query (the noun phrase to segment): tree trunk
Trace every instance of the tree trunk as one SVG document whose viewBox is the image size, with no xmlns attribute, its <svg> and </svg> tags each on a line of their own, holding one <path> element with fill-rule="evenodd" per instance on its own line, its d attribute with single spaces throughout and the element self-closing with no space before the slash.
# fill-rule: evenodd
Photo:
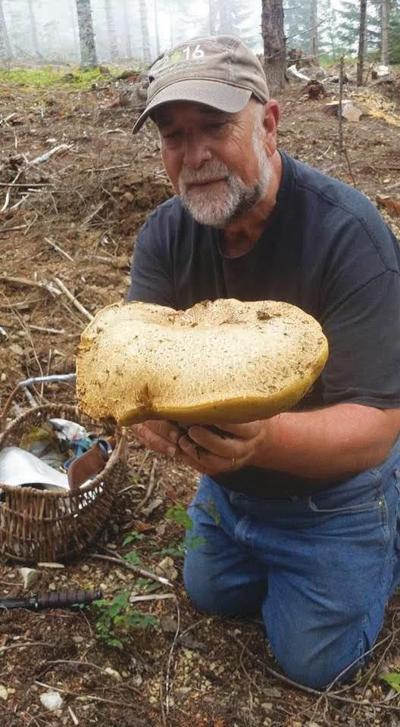
<svg viewBox="0 0 400 727">
<path fill-rule="evenodd" d="M 146 63 L 150 63 L 151 59 L 150 43 L 148 26 L 147 9 L 146 4 L 146 0 L 139 0 L 139 6 L 140 20 L 142 40 L 142 51 L 143 59 Z"/>
<path fill-rule="evenodd" d="M 12 51 L 8 33 L 7 26 L 4 14 L 3 5 L 3 0 L 0 0 L 0 60 L 10 60 L 12 57 Z"/>
<path fill-rule="evenodd" d="M 327 5 L 328 11 L 329 13 L 328 18 L 329 28 L 328 32 L 331 49 L 331 54 L 334 60 L 336 59 L 336 46 L 335 29 L 336 25 L 335 18 L 335 12 L 332 7 L 331 0 L 328 0 Z"/>
<path fill-rule="evenodd" d="M 227 0 L 217 0 L 218 11 L 219 17 L 219 34 L 234 34 L 233 22 L 232 15 L 232 9 L 230 3 L 227 2 Z"/>
<path fill-rule="evenodd" d="M 34 12 L 32 0 L 28 0 L 28 9 L 29 21 L 31 32 L 32 49 L 36 55 L 39 55 L 39 46 L 37 28 L 36 20 Z"/>
<path fill-rule="evenodd" d="M 317 0 L 311 0 L 310 5 L 310 39 L 309 50 L 310 56 L 314 59 L 318 59 L 318 13 Z"/>
<path fill-rule="evenodd" d="M 132 58 L 131 28 L 128 7 L 128 0 L 123 0 L 123 20 L 124 24 L 125 46 L 125 54 L 128 59 Z"/>
<path fill-rule="evenodd" d="M 381 5 L 380 9 L 381 15 L 381 49 L 380 60 L 383 65 L 389 65 L 389 29 L 390 7 L 390 0 L 381 0 Z"/>
<path fill-rule="evenodd" d="M 360 12 L 359 35 L 358 57 L 357 66 L 357 86 L 363 85 L 363 78 L 364 62 L 366 50 L 366 24 L 367 4 L 367 0 L 360 0 Z"/>
<path fill-rule="evenodd" d="M 160 39 L 159 35 L 158 16 L 158 9 L 157 0 L 154 0 L 153 8 L 154 10 L 154 25 L 155 33 L 156 53 L 156 57 L 160 57 Z"/>
<path fill-rule="evenodd" d="M 262 0 L 261 30 L 263 39 L 264 49 L 264 66 L 267 79 L 271 93 L 282 90 L 285 83 L 286 57 L 286 39 L 284 33 L 284 18 L 282 0 Z"/>
<path fill-rule="evenodd" d="M 169 44 L 171 49 L 174 45 L 174 36 L 173 17 L 173 13 L 171 7 L 169 9 Z"/>
<path fill-rule="evenodd" d="M 71 25 L 73 40 L 74 55 L 79 55 L 79 48 L 77 30 L 75 14 L 75 0 L 69 0 L 69 21 Z"/>
<path fill-rule="evenodd" d="M 216 33 L 216 0 L 208 0 L 209 10 L 209 29 L 210 35 L 215 35 Z"/>
<path fill-rule="evenodd" d="M 76 0 L 79 33 L 81 54 L 81 65 L 85 68 L 94 68 L 97 64 L 97 57 L 91 7 L 90 0 Z"/>
<path fill-rule="evenodd" d="M 117 39 L 115 29 L 112 4 L 112 0 L 104 0 L 104 6 L 109 46 L 110 57 L 111 61 L 115 61 L 119 55 Z"/>
</svg>

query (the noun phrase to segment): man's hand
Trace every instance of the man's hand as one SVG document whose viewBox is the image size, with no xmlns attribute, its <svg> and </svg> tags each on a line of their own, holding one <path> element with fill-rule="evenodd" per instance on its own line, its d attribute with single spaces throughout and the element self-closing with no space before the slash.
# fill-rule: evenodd
<svg viewBox="0 0 400 727">
<path fill-rule="evenodd" d="M 181 435 L 179 428 L 171 422 L 160 420 L 149 420 L 142 423 L 138 424 L 132 426 L 132 431 L 140 442 L 147 448 L 156 452 L 172 457 L 176 456 L 177 450 L 177 444 L 178 440 Z"/>
<path fill-rule="evenodd" d="M 265 422 L 257 421 L 244 424 L 219 424 L 217 428 L 211 429 L 204 426 L 196 425 L 189 427 L 187 434 L 179 438 L 178 445 L 181 458 L 188 465 L 194 468 L 203 474 L 214 475 L 219 473 L 237 470 L 251 463 L 259 447 L 260 442 L 264 435 Z M 217 431 L 221 429 L 221 435 Z"/>
<path fill-rule="evenodd" d="M 132 429 L 137 438 L 145 447 L 159 453 L 172 457 L 177 457 L 201 473 L 210 475 L 237 470 L 251 462 L 260 442 L 265 422 L 256 421 L 244 424 L 222 424 L 212 428 L 200 425 L 194 425 L 187 428 L 187 433 L 182 435 L 182 430 L 170 421 L 151 420 L 132 426 Z"/>
</svg>

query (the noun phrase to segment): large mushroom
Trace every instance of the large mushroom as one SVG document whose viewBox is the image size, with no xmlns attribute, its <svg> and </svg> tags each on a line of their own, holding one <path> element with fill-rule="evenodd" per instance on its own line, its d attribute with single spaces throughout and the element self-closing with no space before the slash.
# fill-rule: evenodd
<svg viewBox="0 0 400 727">
<path fill-rule="evenodd" d="M 318 322 L 296 306 L 276 301 L 241 302 L 234 299 L 220 299 L 213 302 L 205 301 L 183 311 L 147 303 L 135 302 L 111 305 L 100 311 L 82 334 L 77 360 L 77 391 L 81 408 L 94 419 L 114 418 L 119 424 L 126 425 L 149 419 L 167 419 L 182 423 L 217 424 L 221 422 L 243 422 L 268 417 L 290 408 L 302 398 L 323 369 L 328 353 L 327 341 Z"/>
</svg>

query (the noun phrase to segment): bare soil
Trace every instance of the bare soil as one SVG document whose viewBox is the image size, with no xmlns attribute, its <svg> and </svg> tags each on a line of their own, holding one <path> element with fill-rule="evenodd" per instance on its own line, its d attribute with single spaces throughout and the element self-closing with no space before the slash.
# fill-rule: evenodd
<svg viewBox="0 0 400 727">
<path fill-rule="evenodd" d="M 400 670 L 400 653 L 397 641 L 400 625 L 400 600 L 392 599 L 381 637 L 368 668 L 350 686 L 321 695 L 288 684 L 269 652 L 260 621 L 245 623 L 205 617 L 192 608 L 183 590 L 180 555 L 172 555 L 176 575 L 169 564 L 166 575 L 173 579 L 176 598 L 138 603 L 137 609 L 157 616 L 158 626 L 127 636 L 122 650 L 105 645 L 96 636 L 96 611 L 92 608 L 82 611 L 55 610 L 38 613 L 14 610 L 0 614 L 0 722 L 3 727 L 58 725 L 157 727 L 230 727 L 347 725 L 400 725 L 400 698 L 380 677 L 382 672 Z M 90 314 L 125 295 L 129 279 L 129 265 L 135 234 L 149 212 L 172 193 L 160 161 L 157 137 L 150 127 L 137 137 L 131 135 L 133 115 L 128 106 L 117 105 L 118 91 L 112 81 L 87 91 L 69 92 L 65 90 L 25 91 L 15 86 L 2 86 L 0 114 L 0 250 L 0 410 L 18 381 L 34 375 L 73 372 L 76 347 L 87 318 L 66 295 L 54 292 L 55 280 L 59 278 Z M 400 98 L 397 87 L 371 87 L 361 93 L 347 88 L 346 93 L 366 111 L 358 123 L 343 123 L 345 153 L 338 151 L 338 117 L 325 111 L 327 99 L 312 101 L 295 85 L 282 96 L 281 146 L 293 155 L 357 187 L 376 202 L 377 195 L 384 196 L 386 219 L 400 238 L 398 207 L 400 192 Z M 189 501 L 195 489 L 195 475 L 180 465 L 146 452 L 132 437 L 129 449 L 129 482 L 134 486 L 119 498 L 105 532 L 90 552 L 63 568 L 40 567 L 40 580 L 32 591 L 74 588 L 102 588 L 106 600 L 126 589 L 143 592 L 138 575 L 127 569 L 92 557 L 94 553 L 125 555 L 133 547 L 122 543 L 127 533 L 135 531 L 144 537 L 135 544 L 144 569 L 159 574 L 165 548 L 180 545 L 183 530 L 164 516 L 169 507 Z M 3 561 L 0 566 L 0 595 L 15 596 L 24 593 L 17 564 Z M 73 401 L 74 391 L 68 386 L 50 385 L 32 390 L 37 401 Z M 51 713 L 40 703 L 40 694 L 57 689 L 64 700 L 61 710 Z M 40 164 L 28 162 L 60 144 L 68 145 Z M 29 403 L 19 394 L 16 402 L 25 409 Z M 171 593 L 171 589 L 160 587 L 157 593 Z"/>
</svg>

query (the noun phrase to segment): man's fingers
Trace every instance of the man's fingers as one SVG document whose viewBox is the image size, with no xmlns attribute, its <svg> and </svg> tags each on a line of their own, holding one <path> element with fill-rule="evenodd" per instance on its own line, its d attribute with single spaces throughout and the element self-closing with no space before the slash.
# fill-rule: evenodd
<svg viewBox="0 0 400 727">
<path fill-rule="evenodd" d="M 258 433 L 260 425 L 260 421 L 252 421 L 254 422 L 242 423 L 240 424 L 222 423 L 217 426 L 223 431 L 225 431 L 240 439 L 250 439 Z"/>
<path fill-rule="evenodd" d="M 159 453 L 172 457 L 176 455 L 176 444 L 179 437 L 179 431 L 172 425 L 167 422 L 155 421 L 148 421 L 133 426 L 132 428 L 139 441 L 147 448 Z"/>
<path fill-rule="evenodd" d="M 193 426 L 189 428 L 188 434 L 191 440 L 198 446 L 219 457 L 226 458 L 230 460 L 234 457 L 239 457 L 241 454 L 242 444 L 239 440 L 229 437 L 223 437 L 216 433 L 202 426 Z"/>
<path fill-rule="evenodd" d="M 225 457 L 220 456 L 213 453 L 196 444 L 185 435 L 179 441 L 179 449 L 183 454 L 184 461 L 191 466 L 204 473 L 210 474 L 214 472 L 225 471 L 236 469 L 239 465 L 237 458 L 232 455 Z"/>
</svg>

